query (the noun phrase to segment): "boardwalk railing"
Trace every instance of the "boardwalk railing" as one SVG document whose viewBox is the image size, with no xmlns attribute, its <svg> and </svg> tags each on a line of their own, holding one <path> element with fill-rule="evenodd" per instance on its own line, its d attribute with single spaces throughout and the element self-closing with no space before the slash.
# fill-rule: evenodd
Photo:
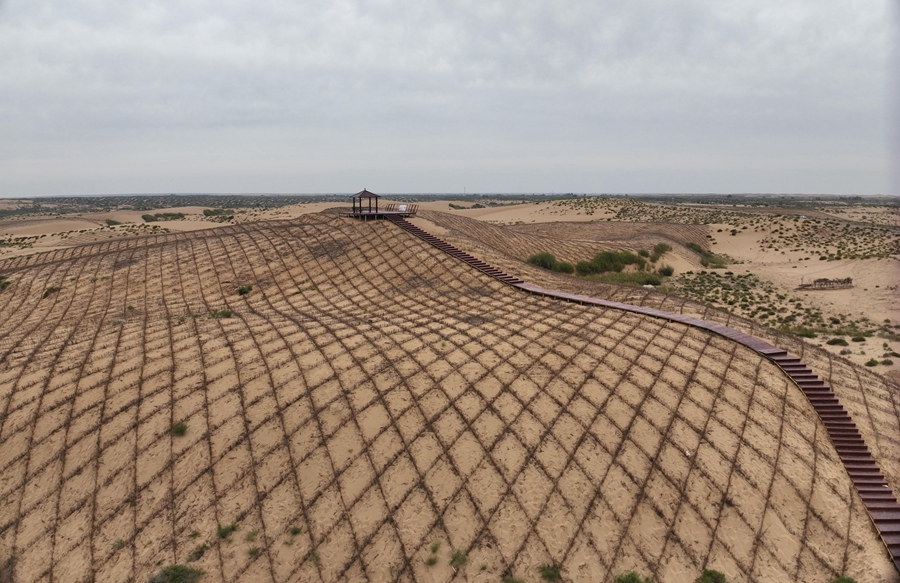
<svg viewBox="0 0 900 583">
<path fill-rule="evenodd" d="M 504 283 L 530 293 L 577 303 L 607 307 L 677 322 L 712 332 L 742 344 L 774 362 L 799 386 L 822 421 L 834 446 L 899 572 L 900 570 L 900 506 L 882 472 L 872 456 L 854 421 L 829 386 L 797 357 L 756 337 L 723 325 L 692 317 L 665 311 L 552 290 L 529 284 L 518 278 L 507 274 L 466 253 L 397 216 L 387 216 L 395 224 L 430 244 Z"/>
</svg>

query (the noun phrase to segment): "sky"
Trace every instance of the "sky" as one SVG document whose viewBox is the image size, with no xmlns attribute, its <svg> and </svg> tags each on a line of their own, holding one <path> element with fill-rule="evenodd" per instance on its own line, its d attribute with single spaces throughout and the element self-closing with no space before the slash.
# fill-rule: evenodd
<svg viewBox="0 0 900 583">
<path fill-rule="evenodd" d="M 295 0 L 105 0 L 0 0 L 0 197 L 82 194 L 221 192 L 311 193 L 372 191 L 388 193 L 512 192 L 900 194 L 900 56 L 897 47 L 900 13 L 896 0 L 466 0 Z"/>
</svg>

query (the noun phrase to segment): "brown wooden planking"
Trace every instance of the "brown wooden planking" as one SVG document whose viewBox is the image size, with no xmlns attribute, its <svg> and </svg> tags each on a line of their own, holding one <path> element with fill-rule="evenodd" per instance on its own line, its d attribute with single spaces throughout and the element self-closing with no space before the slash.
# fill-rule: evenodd
<svg viewBox="0 0 900 583">
<path fill-rule="evenodd" d="M 582 304 L 593 305 L 636 313 L 680 323 L 709 331 L 744 345 L 772 361 L 782 369 L 805 394 L 821 419 L 836 450 L 898 570 L 900 572 L 900 506 L 854 422 L 830 387 L 797 357 L 763 340 L 726 326 L 685 315 L 539 287 L 507 274 L 441 240 L 399 217 L 387 216 L 388 220 L 439 249 L 465 262 L 500 281 L 530 293 Z"/>
</svg>

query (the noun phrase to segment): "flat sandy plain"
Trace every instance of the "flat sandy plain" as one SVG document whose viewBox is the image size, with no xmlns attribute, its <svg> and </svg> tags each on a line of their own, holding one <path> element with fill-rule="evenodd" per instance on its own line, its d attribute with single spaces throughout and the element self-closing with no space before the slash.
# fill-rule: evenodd
<svg viewBox="0 0 900 583">
<path fill-rule="evenodd" d="M 105 216 L 64 219 L 96 222 L 68 239 L 44 224 L 45 238 L 0 260 L 0 271 L 12 283 L 0 293 L 0 556 L 19 581 L 145 581 L 167 564 L 186 563 L 205 572 L 203 581 L 499 581 L 506 575 L 537 582 L 541 564 L 559 565 L 565 581 L 606 581 L 633 569 L 662 582 L 692 582 L 705 566 L 725 572 L 731 581 L 829 581 L 844 574 L 863 582 L 900 580 L 817 416 L 799 389 L 771 363 L 739 345 L 705 332 L 641 316 L 529 296 L 478 273 L 386 222 L 361 223 L 299 206 L 255 213 L 224 226 L 191 212 L 177 232 L 135 236 L 124 225 L 104 226 Z M 710 226 L 655 221 L 640 233 L 578 218 L 583 230 L 562 224 L 555 204 L 512 207 L 470 218 L 477 210 L 439 213 L 436 204 L 415 221 L 457 245 L 532 283 L 700 316 L 748 331 L 800 355 L 833 387 L 855 420 L 896 495 L 900 490 L 900 401 L 897 384 L 867 368 L 754 320 L 659 290 L 604 284 L 540 270 L 523 262 L 522 255 L 546 249 L 565 259 L 586 258 L 601 248 L 642 248 L 659 240 L 673 243 L 672 260 L 699 269 L 684 242 L 708 240 Z M 238 529 L 220 538 L 216 529 L 233 523 Z M 174 436 L 172 426 L 184 422 L 186 433 Z M 451 566 L 455 550 L 468 561 Z M 520 223 L 503 228 L 486 220 Z"/>
</svg>

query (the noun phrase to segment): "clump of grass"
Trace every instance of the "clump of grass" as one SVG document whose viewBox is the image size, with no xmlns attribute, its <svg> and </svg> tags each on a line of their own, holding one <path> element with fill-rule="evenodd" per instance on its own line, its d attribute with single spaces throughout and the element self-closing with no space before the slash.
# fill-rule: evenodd
<svg viewBox="0 0 900 583">
<path fill-rule="evenodd" d="M 231 309 L 225 308 L 213 311 L 210 315 L 214 318 L 231 318 L 233 313 Z"/>
<path fill-rule="evenodd" d="M 459 568 L 465 565 L 468 561 L 468 557 L 466 553 L 460 549 L 455 549 L 451 555 L 450 561 L 450 565 L 455 568 Z"/>
<path fill-rule="evenodd" d="M 664 266 L 663 266 L 658 269 L 658 273 L 663 276 L 672 276 L 674 273 L 674 269 L 672 266 L 666 265 Z"/>
<path fill-rule="evenodd" d="M 560 579 L 560 568 L 558 565 L 546 564 L 541 564 L 538 569 L 541 575 L 542 579 L 549 582 L 554 583 Z"/>
<path fill-rule="evenodd" d="M 109 226 L 113 226 L 122 224 L 118 221 L 113 219 L 105 219 L 105 223 Z"/>
<path fill-rule="evenodd" d="M 248 542 L 254 542 L 258 533 L 258 529 L 252 529 L 252 530 L 248 532 L 245 536 L 245 540 Z"/>
<path fill-rule="evenodd" d="M 694 583 L 728 583 L 724 574 L 716 570 L 704 569 L 702 575 L 695 580 Z"/>
<path fill-rule="evenodd" d="M 433 566 L 437 563 L 438 559 L 436 555 L 431 555 L 424 561 L 427 566 Z"/>
<path fill-rule="evenodd" d="M 126 544 L 124 540 L 120 538 L 120 539 L 116 540 L 116 541 L 113 546 L 114 550 L 120 550 L 126 546 Z"/>
<path fill-rule="evenodd" d="M 204 572 L 184 565 L 176 564 L 165 567 L 150 579 L 147 583 L 196 583 L 200 579 Z"/>
<path fill-rule="evenodd" d="M 252 557 L 254 557 L 258 555 L 260 551 L 260 547 L 252 547 L 247 550 L 248 554 Z"/>
<path fill-rule="evenodd" d="M 219 525 L 217 529 L 217 537 L 221 539 L 225 539 L 238 530 L 238 526 L 236 522 L 233 522 L 229 524 L 224 526 Z"/>
<path fill-rule="evenodd" d="M 828 340 L 826 344 L 834 346 L 834 345 L 841 346 L 848 346 L 848 342 L 845 339 L 838 337 L 837 338 L 833 338 Z"/>
<path fill-rule="evenodd" d="M 200 532 L 197 530 L 193 530 L 188 536 L 190 537 L 188 538 L 194 539 L 198 538 L 200 536 Z"/>
<path fill-rule="evenodd" d="M 856 342 L 865 342 L 866 340 L 865 336 L 861 335 L 856 335 L 851 338 L 851 341 Z"/>
<path fill-rule="evenodd" d="M 8 280 L 7 276 L 0 274 L 0 290 L 2 290 L 9 286 L 12 283 Z"/>
<path fill-rule="evenodd" d="M 640 576 L 637 572 L 633 571 L 628 573 L 617 576 L 614 583 L 652 583 L 652 578 L 644 578 Z"/>
<path fill-rule="evenodd" d="M 588 279 L 605 283 L 612 283 L 637 286 L 650 285 L 657 286 L 661 284 L 662 280 L 660 274 L 637 271 L 639 272 L 614 272 L 600 273 L 587 276 Z"/>
<path fill-rule="evenodd" d="M 252 292 L 253 287 L 250 283 L 246 285 L 240 286 L 237 291 L 238 291 L 238 294 L 242 296 L 248 294 L 251 290 Z"/>
<path fill-rule="evenodd" d="M 880 363 L 880 364 L 885 365 L 893 365 L 893 361 L 890 359 L 883 359 Z"/>
<path fill-rule="evenodd" d="M 171 433 L 175 436 L 184 436 L 187 430 L 187 424 L 183 422 L 178 422 L 173 425 L 171 429 Z"/>
<path fill-rule="evenodd" d="M 321 557 L 317 550 L 313 549 L 309 551 L 308 556 L 316 565 L 320 565 L 321 563 Z"/>
<path fill-rule="evenodd" d="M 289 529 L 289 532 L 291 536 L 295 536 L 301 533 L 302 531 L 301 527 L 294 526 Z"/>
<path fill-rule="evenodd" d="M 441 542 L 439 541 L 435 541 L 431 544 L 430 549 L 432 554 L 437 553 L 440 548 L 441 544 Z"/>
<path fill-rule="evenodd" d="M 57 286 L 50 286 L 45 289 L 42 296 L 42 300 L 55 293 L 56 293 L 61 290 L 61 288 Z"/>
<path fill-rule="evenodd" d="M 565 273 L 573 273 L 576 269 L 571 263 L 563 261 L 558 261 L 554 254 L 547 252 L 541 252 L 531 255 L 527 260 L 527 262 L 541 268 L 553 271 Z"/>
<path fill-rule="evenodd" d="M 208 547 L 205 543 L 198 546 L 188 555 L 187 562 L 193 562 L 199 560 L 204 554 Z"/>
<path fill-rule="evenodd" d="M 640 256 L 629 251 L 605 251 L 597 253 L 591 261 L 579 261 L 575 266 L 575 271 L 580 275 L 587 275 L 611 272 L 621 272 L 628 265 L 637 265 L 639 269 L 643 269 L 647 262 Z"/>
</svg>

